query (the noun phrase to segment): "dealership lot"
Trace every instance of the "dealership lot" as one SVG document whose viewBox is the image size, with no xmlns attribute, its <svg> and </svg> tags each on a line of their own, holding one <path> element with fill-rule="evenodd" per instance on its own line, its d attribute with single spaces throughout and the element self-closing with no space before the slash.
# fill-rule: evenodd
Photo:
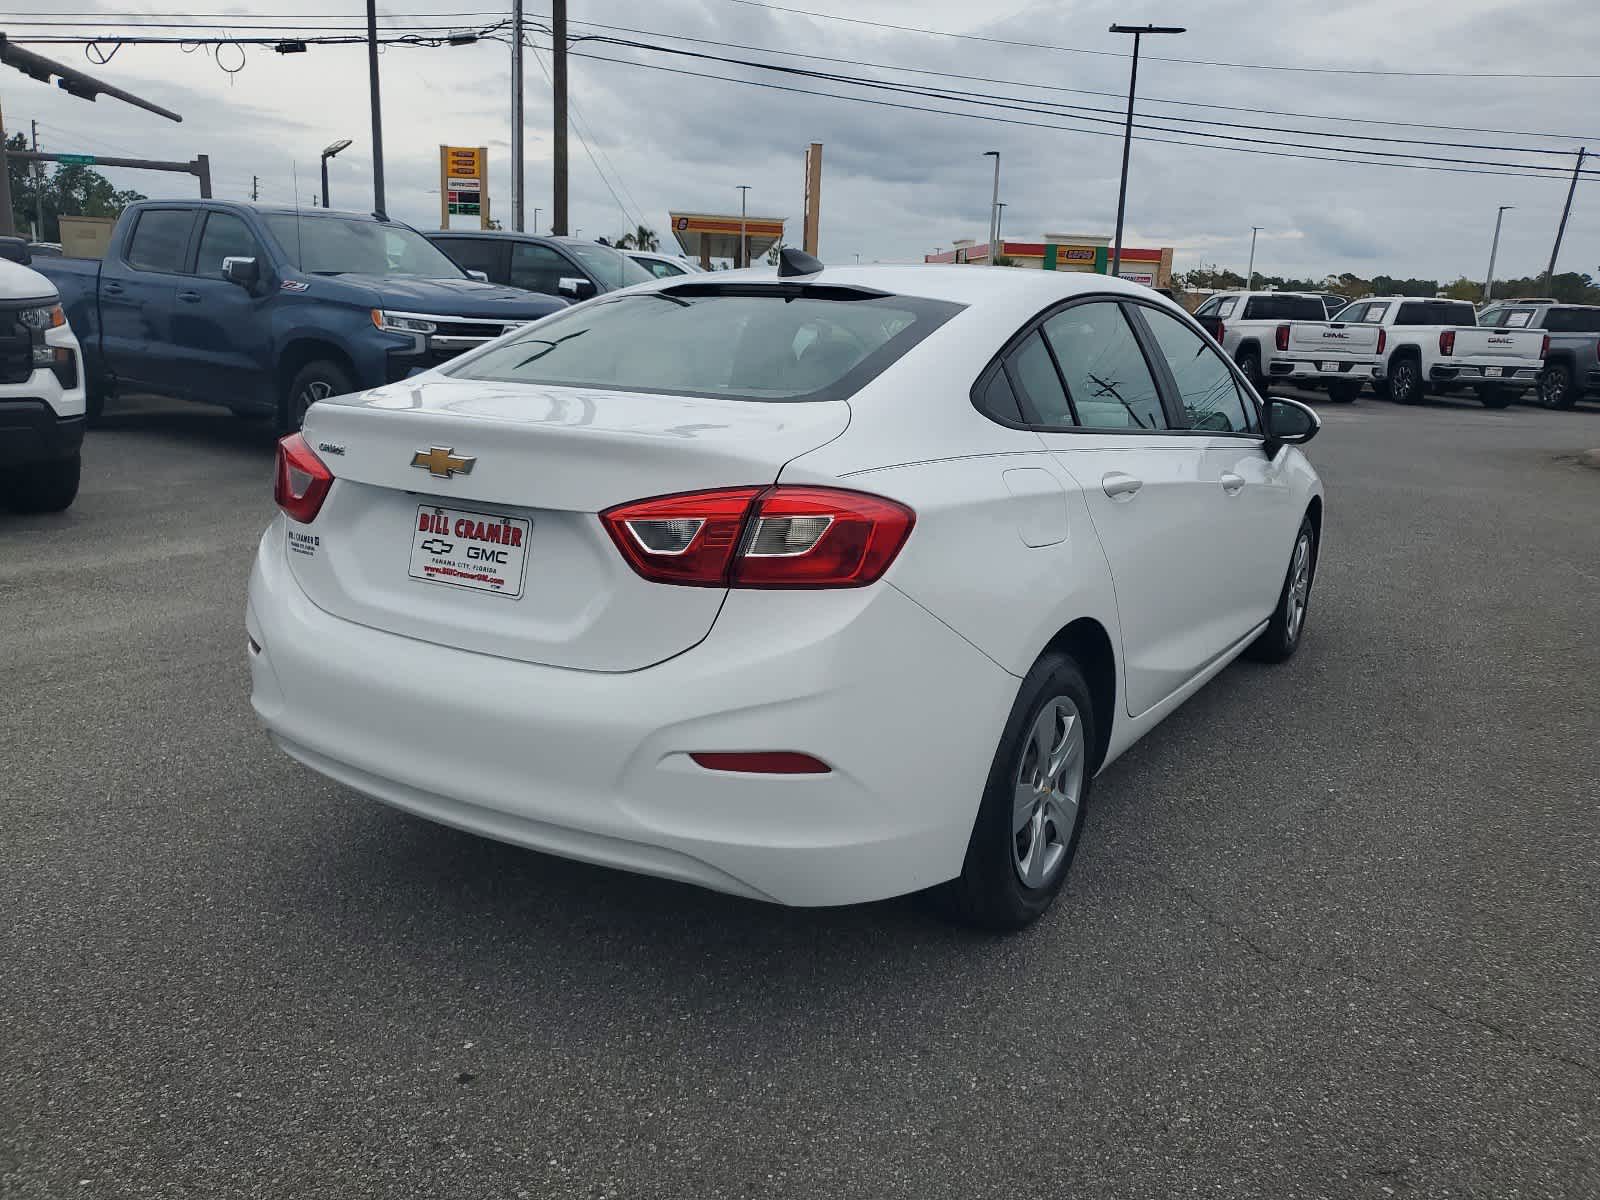
<svg viewBox="0 0 1600 1200">
<path fill-rule="evenodd" d="M 1559 413 L 1440 400 L 1404 409 L 1368 398 L 1351 407 L 1316 401 L 1327 427 L 1308 451 L 1328 485 L 1328 536 L 1303 649 L 1283 670 L 1236 664 L 1102 777 L 1068 892 L 1038 927 L 1007 941 L 947 929 L 909 900 L 846 910 L 782 910 L 542 857 L 438 828 L 352 796 L 293 764 L 267 745 L 248 708 L 242 606 L 250 554 L 271 511 L 271 437 L 218 411 L 152 405 L 121 411 L 87 439 L 81 498 L 57 518 L 0 516 L 0 737 L 4 819 L 0 845 L 0 1195 L 237 1196 L 1590 1196 L 1600 1189 L 1600 754 L 1600 475 L 1571 460 L 1600 441 L 1600 406 Z"/>
</svg>

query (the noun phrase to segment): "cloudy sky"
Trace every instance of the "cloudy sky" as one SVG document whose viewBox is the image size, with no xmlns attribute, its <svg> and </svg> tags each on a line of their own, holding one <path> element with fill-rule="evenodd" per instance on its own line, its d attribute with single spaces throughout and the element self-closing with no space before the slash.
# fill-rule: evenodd
<svg viewBox="0 0 1600 1200">
<path fill-rule="evenodd" d="M 574 35 L 602 34 L 867 78 L 1002 95 L 1001 104 L 1077 104 L 1091 111 L 1049 115 L 921 98 L 586 41 L 575 52 L 622 60 L 572 59 L 571 86 L 578 122 L 571 148 L 573 225 L 587 236 L 613 235 L 641 219 L 666 236 L 668 209 L 738 212 L 738 184 L 749 184 L 751 213 L 788 217 L 798 241 L 804 145 L 825 143 L 821 254 L 837 261 L 914 258 L 961 237 L 986 236 L 993 149 L 1001 151 L 1006 234 L 1111 233 L 1121 144 L 1110 121 L 1128 81 L 1127 40 L 1107 33 L 1110 22 L 1187 24 L 1187 35 L 1147 40 L 1138 87 L 1150 121 L 1197 118 L 1252 126 L 1210 131 L 1293 143 L 1255 148 L 1290 152 L 1317 139 L 1257 126 L 1362 133 L 1493 148 L 1344 142 L 1369 149 L 1570 168 L 1575 135 L 1600 150 L 1600 8 L 1594 0 L 1555 0 L 1516 6 L 1497 0 L 1190 0 L 1000 0 L 991 6 L 940 0 L 722 0 L 569 0 Z M 1567 188 L 1564 180 L 1439 172 L 1298 159 L 1144 141 L 1133 146 L 1126 243 L 1175 247 L 1178 269 L 1211 262 L 1243 270 L 1252 225 L 1262 226 L 1255 265 L 1266 272 L 1482 278 L 1496 206 L 1509 203 L 1497 276 L 1542 270 Z M 91 106 L 9 70 L 0 74 L 0 98 L 8 132 L 38 119 L 44 149 L 179 159 L 209 153 L 221 197 L 246 198 L 255 175 L 264 200 L 285 202 L 316 193 L 318 150 L 341 136 L 356 144 L 332 163 L 335 206 L 369 207 L 371 183 L 365 49 L 350 45 L 283 57 L 263 48 L 124 47 L 106 66 L 89 65 L 78 46 L 34 47 L 184 114 L 181 126 L 104 98 Z M 389 212 L 423 226 L 438 223 L 437 145 L 488 145 L 495 214 L 509 220 L 509 47 L 488 41 L 471 47 L 391 48 L 381 57 Z M 0 0 L 0 29 L 17 38 L 42 31 L 22 21 L 59 20 L 80 34 L 126 29 L 130 19 L 249 24 L 272 16 L 288 31 L 361 24 L 361 4 L 268 0 L 250 7 L 210 0 L 179 17 L 171 0 L 27 0 Z M 532 54 L 527 61 L 528 196 L 548 223 L 550 114 L 546 79 Z M 383 0 L 379 11 L 388 24 L 482 26 L 509 11 L 509 0 Z M 1580 183 L 1560 266 L 1600 274 L 1600 176 Z M 1039 128 L 751 87 L 733 77 L 1077 129 Z M 116 182 L 154 196 L 194 194 L 188 177 L 117 171 Z M 1326 116 L 1510 131 L 1493 133 L 1329 122 Z M 961 38 L 851 23 L 837 17 L 978 36 Z M 765 48 L 759 53 L 669 39 L 669 35 Z M 1274 115 L 1193 107 L 1198 102 L 1310 115 Z M 888 66 L 987 78 L 1000 83 L 889 71 Z M 706 79 L 649 68 L 645 63 L 719 77 Z M 1155 55 L 1236 65 L 1160 61 Z"/>
</svg>

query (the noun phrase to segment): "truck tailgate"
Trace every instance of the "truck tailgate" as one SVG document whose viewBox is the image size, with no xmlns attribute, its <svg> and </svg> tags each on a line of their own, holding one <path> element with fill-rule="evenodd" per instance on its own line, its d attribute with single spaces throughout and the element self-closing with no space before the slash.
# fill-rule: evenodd
<svg viewBox="0 0 1600 1200">
<path fill-rule="evenodd" d="M 1288 350 L 1291 354 L 1319 358 L 1362 356 L 1375 356 L 1377 352 L 1378 328 L 1372 325 L 1331 322 L 1295 322 L 1289 324 L 1289 343 Z"/>
<path fill-rule="evenodd" d="M 1537 360 L 1541 358 L 1545 334 L 1539 330 L 1513 330 L 1491 327 L 1457 327 L 1455 331 L 1454 358 L 1473 358 Z"/>
</svg>

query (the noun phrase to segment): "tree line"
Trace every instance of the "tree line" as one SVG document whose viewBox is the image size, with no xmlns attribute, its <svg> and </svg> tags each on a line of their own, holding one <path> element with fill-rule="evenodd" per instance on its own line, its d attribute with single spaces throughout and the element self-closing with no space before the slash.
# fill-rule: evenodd
<svg viewBox="0 0 1600 1200">
<path fill-rule="evenodd" d="M 76 164 L 56 164 L 41 176 L 34 164 L 8 157 L 7 162 L 12 201 L 14 228 L 20 232 L 34 230 L 34 241 L 60 242 L 60 216 L 116 217 L 131 202 L 146 198 L 134 190 L 118 190 L 104 175 L 90 167 Z M 18 133 L 7 140 L 7 151 L 27 150 L 29 146 L 25 135 Z M 42 208 L 42 227 L 35 230 Z"/>
</svg>

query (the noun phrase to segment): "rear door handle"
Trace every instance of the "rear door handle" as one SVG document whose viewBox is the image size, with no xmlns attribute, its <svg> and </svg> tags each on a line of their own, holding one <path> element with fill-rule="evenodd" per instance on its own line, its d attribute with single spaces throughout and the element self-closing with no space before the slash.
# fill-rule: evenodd
<svg viewBox="0 0 1600 1200">
<path fill-rule="evenodd" d="M 1102 487 L 1108 497 L 1115 498 L 1124 496 L 1131 497 L 1143 487 L 1143 481 L 1125 473 L 1114 471 L 1104 475 L 1102 479 Z"/>
<path fill-rule="evenodd" d="M 105 292 L 111 294 L 120 294 L 124 291 L 122 285 L 110 282 L 107 282 L 102 285 Z"/>
<path fill-rule="evenodd" d="M 1233 473 L 1223 473 L 1220 477 L 1220 482 L 1223 489 L 1228 495 L 1235 495 L 1244 487 L 1246 480 L 1242 477 Z"/>
<path fill-rule="evenodd" d="M 190 290 L 177 292 L 177 298 L 181 301 L 196 303 L 201 302 L 201 297 L 200 293 Z"/>
</svg>

